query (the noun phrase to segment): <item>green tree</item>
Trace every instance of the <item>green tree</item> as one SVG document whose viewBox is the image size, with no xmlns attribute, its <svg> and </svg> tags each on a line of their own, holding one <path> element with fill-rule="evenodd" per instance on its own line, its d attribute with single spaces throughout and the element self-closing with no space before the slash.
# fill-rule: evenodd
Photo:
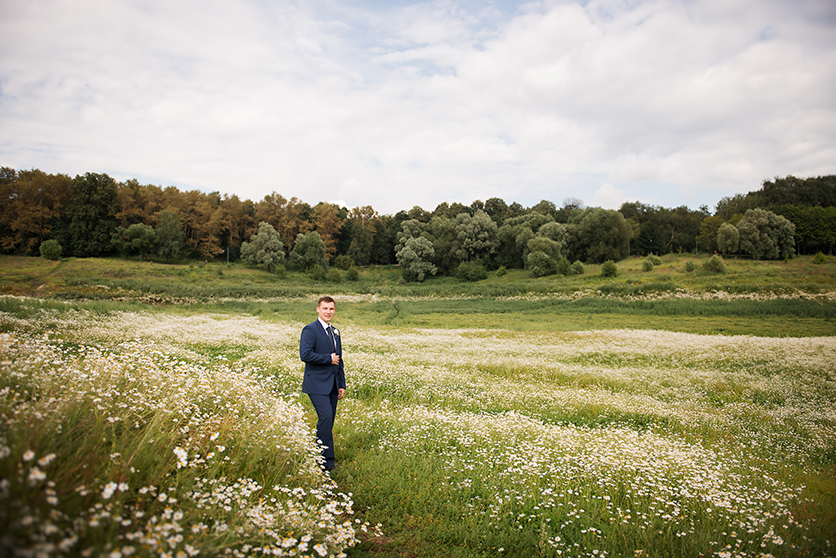
<svg viewBox="0 0 836 558">
<path fill-rule="evenodd" d="M 373 239 L 371 250 L 370 263 L 375 264 L 386 265 L 395 261 L 396 234 L 398 230 L 398 223 L 393 216 L 387 215 L 383 215 L 375 218 L 372 222 L 374 230 Z"/>
<path fill-rule="evenodd" d="M 745 195 L 741 194 L 737 194 L 732 197 L 724 197 L 716 204 L 715 214 L 727 221 L 731 221 L 734 216 L 738 214 L 743 214 L 748 210 L 757 208 L 763 205 L 760 195 L 752 192 Z"/>
<path fill-rule="evenodd" d="M 558 246 L 558 250 L 562 250 L 566 243 L 568 236 L 568 231 L 565 225 L 557 222 L 550 221 L 543 224 L 537 229 L 536 236 L 547 238 L 555 242 Z"/>
<path fill-rule="evenodd" d="M 708 216 L 702 221 L 698 238 L 700 248 L 707 253 L 712 253 L 718 250 L 717 241 L 717 236 L 719 229 L 726 221 L 720 216 Z"/>
<path fill-rule="evenodd" d="M 648 221 L 640 225 L 638 236 L 635 243 L 637 254 L 646 256 L 650 254 L 660 254 L 664 246 L 660 229 L 654 221 Z"/>
<path fill-rule="evenodd" d="M 484 210 L 488 215 L 498 226 L 502 224 L 506 218 L 510 217 L 510 209 L 504 200 L 494 197 L 486 200 L 484 206 Z"/>
<path fill-rule="evenodd" d="M 528 241 L 534 238 L 535 234 L 543 225 L 554 221 L 553 217 L 536 212 L 526 214 L 506 219 L 502 226 L 497 231 L 498 250 L 497 259 L 498 263 L 509 268 L 522 268 L 526 266 L 526 257 L 529 252 Z"/>
<path fill-rule="evenodd" d="M 795 205 L 785 205 L 771 209 L 777 214 L 785 217 L 795 225 L 795 232 L 794 236 L 798 253 L 803 254 L 810 254 L 820 251 L 831 251 L 836 238 L 836 207 L 803 206 Z"/>
<path fill-rule="evenodd" d="M 251 236 L 251 242 L 242 242 L 241 249 L 241 255 L 242 259 L 246 264 L 254 266 L 263 265 L 271 273 L 276 270 L 277 266 L 281 265 L 285 259 L 285 252 L 283 248 L 283 242 L 279 234 L 271 224 L 262 221 L 259 225 L 258 233 Z"/>
<path fill-rule="evenodd" d="M 717 239 L 716 243 L 718 250 L 725 254 L 726 253 L 733 253 L 737 252 L 739 245 L 740 235 L 738 230 L 735 226 L 728 223 L 724 223 L 719 228 L 717 232 Z"/>
<path fill-rule="evenodd" d="M 407 240 L 421 236 L 425 228 L 426 224 L 416 219 L 409 219 L 401 222 L 401 230 L 396 234 L 397 242 L 396 251 L 400 251 L 404 246 Z"/>
<path fill-rule="evenodd" d="M 353 234 L 349 245 L 347 254 L 357 265 L 364 266 L 369 264 L 371 260 L 372 250 L 374 238 L 370 225 L 359 224 L 355 223 L 353 227 Z"/>
<path fill-rule="evenodd" d="M 737 226 L 740 236 L 740 249 L 758 259 L 776 259 L 794 256 L 794 235 L 795 227 L 788 219 L 763 209 L 758 208 L 748 210 Z"/>
<path fill-rule="evenodd" d="M 459 261 L 473 261 L 479 259 L 486 259 L 491 255 L 498 245 L 497 234 L 498 226 L 483 210 L 478 209 L 473 216 L 466 213 L 458 214 L 455 220 L 456 238 L 456 256 Z"/>
<path fill-rule="evenodd" d="M 460 262 L 456 255 L 457 234 L 455 220 L 442 215 L 437 215 L 432 218 L 428 224 L 424 227 L 421 235 L 428 239 L 432 244 L 434 251 L 434 255 L 433 262 L 437 269 L 437 272 L 446 275 L 452 275 L 456 272 L 458 263 Z"/>
<path fill-rule="evenodd" d="M 558 270 L 560 261 L 565 260 L 562 254 L 568 234 L 565 226 L 552 220 L 540 226 L 535 235 L 527 241 L 526 245 L 528 253 L 525 257 L 526 266 L 535 276 L 552 275 Z M 569 266 L 567 259 L 566 264 L 567 275 Z"/>
<path fill-rule="evenodd" d="M 327 266 L 326 253 L 326 246 L 318 232 L 312 231 L 304 234 L 300 233 L 297 237 L 296 242 L 290 255 L 289 260 L 291 267 L 300 271 L 310 271 L 316 268 L 322 268 L 323 274 Z"/>
<path fill-rule="evenodd" d="M 179 215 L 173 211 L 162 211 L 159 215 L 159 224 L 156 230 L 158 245 L 158 255 L 165 258 L 168 263 L 172 259 L 178 259 L 183 251 L 184 247 L 184 235 L 181 221 Z"/>
<path fill-rule="evenodd" d="M 426 237 L 409 237 L 397 253 L 396 257 L 402 269 L 402 276 L 408 281 L 423 281 L 427 273 L 435 275 L 437 268 L 432 262 L 434 251 L 432 244 Z"/>
<path fill-rule="evenodd" d="M 557 218 L 559 211 L 554 203 L 550 201 L 546 200 L 542 200 L 530 208 L 529 207 L 529 212 L 534 212 L 549 216 L 555 219 Z"/>
<path fill-rule="evenodd" d="M 140 254 L 140 260 L 147 259 L 147 252 L 153 248 L 157 241 L 156 233 L 152 227 L 141 223 L 135 223 L 126 228 L 122 227 L 118 227 L 112 235 L 111 241 L 113 246 L 126 258 L 132 251 Z"/>
<path fill-rule="evenodd" d="M 757 193 L 765 205 L 772 206 L 791 205 L 829 207 L 836 206 L 836 175 L 821 176 L 803 179 L 789 175 L 783 178 L 776 178 L 771 181 L 763 181 L 761 190 Z"/>
<path fill-rule="evenodd" d="M 632 230 L 620 212 L 598 208 L 589 208 L 573 211 L 568 224 L 570 243 L 570 249 L 576 259 L 596 263 L 600 263 L 609 260 L 618 260 L 626 258 Z"/>
<path fill-rule="evenodd" d="M 87 173 L 83 176 L 76 176 L 71 183 L 72 199 L 68 211 L 70 216 L 69 235 L 72 254 L 78 257 L 100 256 L 110 252 L 112 245 L 112 236 L 117 227 L 116 214 L 118 210 L 116 182 L 106 174 Z"/>
</svg>

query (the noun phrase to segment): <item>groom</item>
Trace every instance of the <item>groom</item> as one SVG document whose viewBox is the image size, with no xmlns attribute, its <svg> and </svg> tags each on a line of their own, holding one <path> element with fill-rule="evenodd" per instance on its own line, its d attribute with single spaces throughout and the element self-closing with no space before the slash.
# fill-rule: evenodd
<svg viewBox="0 0 836 558">
<path fill-rule="evenodd" d="M 332 327 L 330 323 L 335 312 L 335 300 L 328 296 L 324 296 L 319 299 L 316 310 L 319 318 L 302 329 L 300 341 L 300 357 L 305 364 L 302 392 L 308 394 L 317 414 L 317 436 L 323 444 L 324 467 L 326 471 L 332 471 L 335 467 L 335 455 L 332 432 L 338 400 L 345 396 L 346 386 L 340 336 L 339 331 Z"/>
</svg>

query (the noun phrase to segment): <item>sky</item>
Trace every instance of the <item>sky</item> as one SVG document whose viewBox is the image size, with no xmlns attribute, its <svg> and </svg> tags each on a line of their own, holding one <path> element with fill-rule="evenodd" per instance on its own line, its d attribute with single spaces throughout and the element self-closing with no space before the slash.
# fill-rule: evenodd
<svg viewBox="0 0 836 558">
<path fill-rule="evenodd" d="M 722 198 L 759 189 L 763 181 L 789 175 L 803 177 L 836 174 L 836 3 L 832 0 L 583 0 L 505 1 L 309 0 L 1 0 L 0 5 L 0 166 L 62 174 L 106 173 L 118 180 L 234 195 L 257 202 L 273 192 L 309 203 L 332 202 L 351 208 L 370 205 L 382 215 L 418 206 L 430 211 L 442 202 L 466 204 L 495 197 L 529 207 L 545 199 L 560 207 L 572 197 L 587 206 L 616 209 L 626 201 L 664 207 L 714 208 Z"/>
</svg>

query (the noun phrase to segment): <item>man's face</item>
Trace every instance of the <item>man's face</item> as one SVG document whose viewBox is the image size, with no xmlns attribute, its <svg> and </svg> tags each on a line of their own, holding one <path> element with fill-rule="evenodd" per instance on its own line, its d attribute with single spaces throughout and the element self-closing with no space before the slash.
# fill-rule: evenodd
<svg viewBox="0 0 836 558">
<path fill-rule="evenodd" d="M 327 302 L 323 301 L 317 307 L 317 312 L 321 320 L 328 324 L 329 324 L 335 312 L 335 303 L 331 302 Z"/>
</svg>

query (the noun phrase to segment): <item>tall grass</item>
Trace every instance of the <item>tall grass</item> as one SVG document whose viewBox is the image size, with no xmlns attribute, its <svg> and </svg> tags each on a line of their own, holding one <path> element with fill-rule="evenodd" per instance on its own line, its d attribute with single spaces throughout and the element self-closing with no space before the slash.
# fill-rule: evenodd
<svg viewBox="0 0 836 558">
<path fill-rule="evenodd" d="M 357 543 L 351 498 L 318 469 L 319 451 L 298 401 L 283 394 L 271 380 L 226 359 L 138 336 L 106 317 L 84 311 L 64 313 L 43 310 L 22 324 L 5 315 L 2 321 L 14 331 L 0 335 L 0 410 L 3 422 L 0 437 L 0 525 L 0 554 L 28 556 L 194 556 L 232 551 L 236 555 L 273 555 L 336 554 Z"/>
<path fill-rule="evenodd" d="M 344 337 L 349 394 L 339 405 L 336 432 L 338 468 L 330 477 L 318 470 L 312 408 L 298 393 L 303 369 L 297 355 L 300 325 L 314 314 L 311 301 L 261 304 L 262 315 L 157 312 L 91 311 L 80 305 L 33 307 L 20 302 L 0 308 L 0 392 L 3 549 L 47 556 L 92 555 L 263 554 L 378 556 L 829 556 L 836 540 L 836 386 L 834 337 L 783 338 L 697 335 L 659 331 L 516 332 L 500 329 L 424 329 L 364 326 L 347 318 L 357 307 L 338 301 L 337 321 Z"/>
</svg>

